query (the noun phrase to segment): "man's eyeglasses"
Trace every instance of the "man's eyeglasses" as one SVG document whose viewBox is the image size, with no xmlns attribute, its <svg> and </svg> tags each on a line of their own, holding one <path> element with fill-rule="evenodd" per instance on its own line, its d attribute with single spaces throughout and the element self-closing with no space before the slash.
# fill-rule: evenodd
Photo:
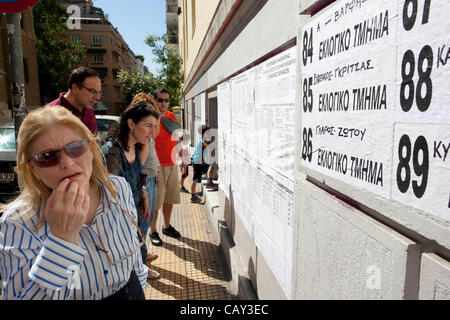
<svg viewBox="0 0 450 320">
<path fill-rule="evenodd" d="M 157 98 L 157 100 L 156 98 L 157 102 L 161 103 L 164 102 L 169 103 L 170 102 L 170 98 L 165 99 L 161 98 Z"/>
<path fill-rule="evenodd" d="M 83 139 L 78 141 L 73 142 L 66 145 L 61 149 L 46 151 L 33 156 L 28 160 L 32 160 L 37 166 L 42 167 L 49 167 L 54 166 L 60 163 L 62 149 L 69 157 L 73 159 L 78 157 L 84 154 L 88 149 L 88 139 Z"/>
<path fill-rule="evenodd" d="M 87 90 L 94 95 L 101 95 L 101 91 L 98 91 L 92 88 L 89 88 L 85 86 L 82 84 L 78 84 L 78 86 L 79 86 L 86 89 Z"/>
</svg>

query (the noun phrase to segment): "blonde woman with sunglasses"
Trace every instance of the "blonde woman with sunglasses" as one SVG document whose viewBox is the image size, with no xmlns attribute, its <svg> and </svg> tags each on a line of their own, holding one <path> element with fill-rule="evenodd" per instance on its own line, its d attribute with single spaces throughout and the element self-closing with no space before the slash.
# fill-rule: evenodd
<svg viewBox="0 0 450 320">
<path fill-rule="evenodd" d="M 20 128 L 17 141 L 17 166 L 16 170 L 22 192 L 16 200 L 2 208 L 3 214 L 0 218 L 0 269 L 3 285 L 2 299 L 49 299 L 56 300 L 145 299 L 143 291 L 147 283 L 148 268 L 142 262 L 140 250 L 142 244 L 138 235 L 137 214 L 130 185 L 123 178 L 107 174 L 101 151 L 89 129 L 76 117 L 63 107 L 45 107 L 32 112 L 26 117 Z"/>
</svg>

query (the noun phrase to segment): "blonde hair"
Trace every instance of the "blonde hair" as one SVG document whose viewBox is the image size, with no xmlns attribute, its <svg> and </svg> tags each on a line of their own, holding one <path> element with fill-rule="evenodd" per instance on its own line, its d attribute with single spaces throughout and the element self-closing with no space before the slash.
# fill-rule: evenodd
<svg viewBox="0 0 450 320">
<path fill-rule="evenodd" d="M 139 102 L 143 102 L 151 106 L 159 113 L 161 113 L 158 107 L 154 98 L 148 94 L 143 92 L 140 92 L 135 95 L 132 99 L 131 105 Z M 156 127 L 152 137 L 154 139 L 157 137 L 160 131 L 160 120 L 158 117 Z"/>
<path fill-rule="evenodd" d="M 89 147 L 93 156 L 91 181 L 97 182 L 96 178 L 102 182 L 113 197 L 117 197 L 117 192 L 109 178 L 109 174 L 104 164 L 105 160 L 100 148 L 89 129 L 75 116 L 68 110 L 61 106 L 50 106 L 41 108 L 31 111 L 23 121 L 20 127 L 17 139 L 17 151 L 16 155 L 17 161 L 16 171 L 21 192 L 18 198 L 6 207 L 13 206 L 15 202 L 22 199 L 30 201 L 31 205 L 23 213 L 23 215 L 32 214 L 39 206 L 41 199 L 45 202 L 51 194 L 52 190 L 41 181 L 34 176 L 30 167 L 29 160 L 32 155 L 30 153 L 30 147 L 36 138 L 47 131 L 51 127 L 55 125 L 63 125 L 71 128 L 79 133 L 88 140 Z M 45 222 L 42 214 L 38 226 Z"/>
</svg>

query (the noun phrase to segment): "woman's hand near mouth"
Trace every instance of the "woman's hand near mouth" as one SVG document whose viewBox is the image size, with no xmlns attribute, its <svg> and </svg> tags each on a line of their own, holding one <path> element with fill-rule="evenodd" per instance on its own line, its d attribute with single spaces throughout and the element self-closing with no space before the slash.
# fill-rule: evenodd
<svg viewBox="0 0 450 320">
<path fill-rule="evenodd" d="M 64 177 L 61 181 L 61 182 L 65 179 L 70 179 L 68 180 L 72 181 L 77 178 L 77 177 L 81 175 L 81 173 L 74 173 L 74 174 Z"/>
<path fill-rule="evenodd" d="M 78 240 L 79 232 L 86 219 L 89 208 L 90 200 L 89 196 L 84 188 L 79 185 L 77 181 L 72 181 L 68 178 L 65 178 L 52 193 L 48 199 L 46 205 L 44 212 L 44 216 L 50 228 L 51 233 L 55 236 L 63 240 L 70 242 L 74 244 L 78 244 Z"/>
</svg>

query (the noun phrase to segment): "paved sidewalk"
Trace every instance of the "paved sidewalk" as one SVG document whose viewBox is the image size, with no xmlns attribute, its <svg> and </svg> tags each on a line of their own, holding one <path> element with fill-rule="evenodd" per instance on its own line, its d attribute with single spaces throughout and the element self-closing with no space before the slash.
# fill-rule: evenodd
<svg viewBox="0 0 450 320">
<path fill-rule="evenodd" d="M 227 291 L 228 281 L 223 262 L 218 251 L 219 242 L 210 225 L 204 205 L 190 203 L 190 194 L 181 193 L 181 203 L 173 208 L 171 223 L 182 235 L 179 239 L 170 238 L 162 234 L 161 230 L 163 222 L 162 210 L 159 211 L 157 229 L 164 244 L 159 247 L 153 246 L 147 238 L 149 251 L 159 254 L 159 258 L 151 263 L 152 268 L 162 274 L 159 280 L 148 280 L 148 285 L 145 291 L 146 298 L 152 300 L 221 300 L 236 299 Z M 190 191 L 192 172 L 185 182 L 185 187 Z"/>
</svg>

